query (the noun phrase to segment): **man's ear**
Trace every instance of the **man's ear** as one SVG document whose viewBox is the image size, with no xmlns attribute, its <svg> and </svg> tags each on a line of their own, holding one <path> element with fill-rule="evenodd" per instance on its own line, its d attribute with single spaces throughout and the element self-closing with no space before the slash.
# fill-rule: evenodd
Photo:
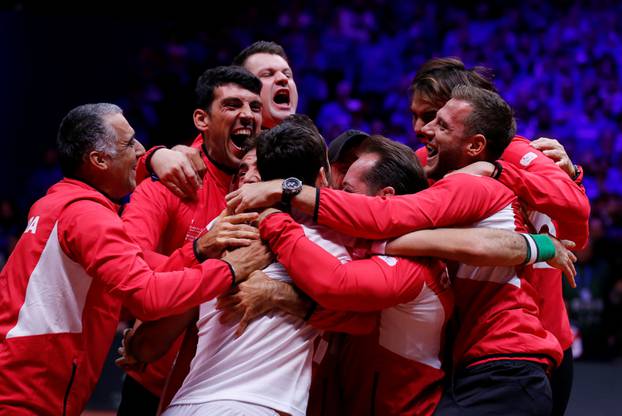
<svg viewBox="0 0 622 416">
<path fill-rule="evenodd" d="M 485 155 L 487 142 L 485 136 L 481 134 L 476 134 L 471 136 L 466 139 L 467 143 L 466 150 L 468 156 L 472 159 L 482 159 Z"/>
<path fill-rule="evenodd" d="M 391 186 L 386 186 L 386 187 L 379 189 L 376 195 L 376 196 L 380 196 L 387 197 L 394 196 L 397 194 L 396 193 L 395 189 Z"/>
<path fill-rule="evenodd" d="M 88 155 L 87 160 L 88 164 L 90 164 L 93 168 L 106 171 L 109 167 L 110 159 L 105 153 L 98 151 L 91 151 Z"/>
<path fill-rule="evenodd" d="M 324 167 L 321 167 L 315 181 L 315 186 L 319 188 L 326 187 L 330 186 L 329 185 L 327 174 Z"/>
<path fill-rule="evenodd" d="M 193 113 L 193 119 L 195 126 L 199 131 L 203 132 L 207 132 L 209 128 L 209 124 L 210 116 L 208 112 L 202 109 L 195 109 Z"/>
</svg>

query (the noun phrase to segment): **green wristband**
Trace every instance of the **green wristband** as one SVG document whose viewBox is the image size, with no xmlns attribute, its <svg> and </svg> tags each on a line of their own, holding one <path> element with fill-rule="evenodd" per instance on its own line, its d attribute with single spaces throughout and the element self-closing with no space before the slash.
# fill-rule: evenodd
<svg viewBox="0 0 622 416">
<path fill-rule="evenodd" d="M 551 239 L 548 235 L 544 234 L 529 234 L 535 242 L 537 248 L 538 254 L 535 262 L 540 262 L 548 260 L 555 257 L 556 252 L 555 247 Z"/>
</svg>

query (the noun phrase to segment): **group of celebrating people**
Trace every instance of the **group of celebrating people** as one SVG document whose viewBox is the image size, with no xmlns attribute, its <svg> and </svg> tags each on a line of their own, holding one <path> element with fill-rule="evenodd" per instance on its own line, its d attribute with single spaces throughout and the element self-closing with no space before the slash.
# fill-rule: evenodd
<svg viewBox="0 0 622 416">
<path fill-rule="evenodd" d="M 562 274 L 573 284 L 575 256 L 570 250 L 587 244 L 590 206 L 581 183 L 582 168 L 573 164 L 558 141 L 542 138 L 532 142 L 517 135 L 512 110 L 480 69 L 467 69 L 458 58 L 433 58 L 419 69 L 410 87 L 413 130 L 425 146 L 416 151 L 386 137 L 349 129 L 327 144 L 311 119 L 296 113 L 298 94 L 291 67 L 284 49 L 274 42 L 258 41 L 243 50 L 231 65 L 207 69 L 197 81 L 193 121 L 199 133 L 191 145 L 145 150 L 118 106 L 106 103 L 78 105 L 61 121 L 57 141 L 64 178 L 30 208 L 27 227 L 0 275 L 0 414 L 80 414 L 94 390 L 124 307 L 138 320 L 125 334 L 118 363 L 127 370 L 119 414 L 210 415 L 432 415 L 557 415 L 565 412 L 572 383 L 572 336 L 561 292 Z M 131 200 L 121 208 L 121 199 L 131 192 Z"/>
</svg>

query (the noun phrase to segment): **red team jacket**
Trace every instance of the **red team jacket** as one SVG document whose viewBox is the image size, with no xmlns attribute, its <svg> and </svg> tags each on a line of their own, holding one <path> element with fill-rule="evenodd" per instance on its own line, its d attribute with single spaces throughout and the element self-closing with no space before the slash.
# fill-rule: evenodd
<svg viewBox="0 0 622 416">
<path fill-rule="evenodd" d="M 0 275 L 0 414 L 80 415 L 97 381 L 115 333 L 122 304 L 140 319 L 157 319 L 165 315 L 183 312 L 228 290 L 232 282 L 229 265 L 216 259 L 175 273 L 154 272 L 147 264 L 139 247 L 128 237 L 117 213 L 118 207 L 98 191 L 79 180 L 63 179 L 49 189 L 48 193 L 30 208 L 28 225 Z"/>
<path fill-rule="evenodd" d="M 395 196 L 390 198 L 374 198 L 327 189 L 320 190 L 318 213 L 318 222 L 344 233 L 363 238 L 378 239 L 402 235 L 412 230 L 453 226 L 489 227 L 521 231 L 525 230 L 518 206 L 518 200 L 511 191 L 494 179 L 466 174 L 453 174 L 439 181 L 429 188 L 412 195 Z M 456 296 L 456 309 L 460 321 L 454 349 L 454 365 L 462 366 L 494 359 L 522 359 L 557 365 L 561 361 L 562 351 L 555 337 L 544 329 L 540 321 L 533 288 L 514 268 L 500 267 L 476 267 L 461 265 L 458 270 L 454 284 Z"/>
<path fill-rule="evenodd" d="M 583 187 L 573 182 L 554 162 L 539 151 L 530 146 L 528 139 L 517 135 L 507 147 L 499 161 L 503 168 L 498 180 L 512 190 L 518 196 L 519 200 L 528 212 L 528 218 L 537 233 L 546 225 L 550 233 L 561 239 L 567 239 L 575 242 L 578 248 L 584 247 L 587 242 L 589 234 L 589 224 L 590 204 Z M 561 289 L 562 280 L 561 271 L 550 267 L 546 262 L 541 262 L 526 270 L 525 276 L 537 290 L 536 298 L 539 306 L 541 319 L 545 328 L 556 336 L 564 350 L 571 346 L 573 338 Z M 415 152 L 422 164 L 426 163 L 427 153 L 424 146 Z"/>
<path fill-rule="evenodd" d="M 141 248 L 152 263 L 159 263 L 162 269 L 174 270 L 184 266 L 189 266 L 197 262 L 192 249 L 192 243 L 212 220 L 218 216 L 225 207 L 225 195 L 229 192 L 232 176 L 218 168 L 202 153 L 207 170 L 203 178 L 202 186 L 197 192 L 196 199 L 180 199 L 159 182 L 148 179 L 141 182 L 132 195 L 130 202 L 125 208 L 122 217 L 127 232 Z M 149 364 L 144 372 L 130 372 L 131 376 L 155 395 L 160 396 L 181 342 L 181 337 L 165 356 L 153 363 Z M 192 147 L 201 147 L 202 138 L 198 135 Z M 171 257 L 162 265 L 162 255 Z"/>
<path fill-rule="evenodd" d="M 576 184 L 550 159 L 529 145 L 529 141 L 522 137 L 515 137 L 503 154 L 500 162 L 503 168 L 499 180 L 515 192 L 521 202 L 527 209 L 529 220 L 536 232 L 540 232 L 545 225 L 551 234 L 561 239 L 567 239 L 575 242 L 579 249 L 587 244 L 589 233 L 589 224 L 590 204 L 583 187 Z M 562 274 L 560 270 L 552 268 L 545 262 L 541 262 L 528 269 L 526 278 L 536 287 L 541 319 L 545 328 L 556 336 L 564 351 L 572 345 L 573 337 L 562 293 Z"/>
<path fill-rule="evenodd" d="M 207 170 L 195 200 L 182 200 L 174 195 L 159 182 L 146 179 L 137 187 L 123 213 L 123 220 L 128 233 L 143 250 L 151 263 L 156 264 L 163 270 L 173 270 L 197 263 L 192 250 L 192 242 L 204 231 L 206 226 L 221 213 L 225 206 L 225 195 L 229 192 L 232 176 L 217 167 L 202 153 Z M 338 313 L 319 307 L 310 318 L 309 323 L 319 329 L 361 334 L 372 331 L 378 318 L 373 314 Z M 131 376 L 157 396 L 161 396 L 166 379 L 170 371 L 181 342 L 181 337 L 166 355 L 157 361 L 149 364 L 144 372 L 130 372 Z M 201 147 L 203 140 L 199 134 L 191 146 Z M 162 257 L 163 253 L 171 258 Z M 143 162 L 143 171 L 147 172 Z"/>
<path fill-rule="evenodd" d="M 382 310 L 378 330 L 363 348 L 357 348 L 355 356 L 347 358 L 356 362 L 353 367 L 357 369 L 358 378 L 353 385 L 343 386 L 347 394 L 351 391 L 366 392 L 348 403 L 347 414 L 418 415 L 431 415 L 441 397 L 443 373 L 441 360 L 445 326 L 452 313 L 453 298 L 444 264 L 437 260 L 429 258 L 412 259 L 383 256 L 343 263 L 307 238 L 301 226 L 286 214 L 269 215 L 261 224 L 261 237 L 267 241 L 298 287 L 322 306 L 336 310 L 348 310 L 365 312 Z M 358 389 L 356 384 L 374 384 Z"/>
</svg>

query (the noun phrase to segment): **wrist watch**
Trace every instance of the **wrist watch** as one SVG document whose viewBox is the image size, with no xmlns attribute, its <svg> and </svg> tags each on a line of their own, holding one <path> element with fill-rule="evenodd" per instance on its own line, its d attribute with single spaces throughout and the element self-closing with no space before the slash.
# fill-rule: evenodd
<svg viewBox="0 0 622 416">
<path fill-rule="evenodd" d="M 295 177 L 291 177 L 284 180 L 282 184 L 282 190 L 281 203 L 286 210 L 289 211 L 291 207 L 291 201 L 293 197 L 301 192 L 303 184 L 301 180 Z"/>
</svg>

